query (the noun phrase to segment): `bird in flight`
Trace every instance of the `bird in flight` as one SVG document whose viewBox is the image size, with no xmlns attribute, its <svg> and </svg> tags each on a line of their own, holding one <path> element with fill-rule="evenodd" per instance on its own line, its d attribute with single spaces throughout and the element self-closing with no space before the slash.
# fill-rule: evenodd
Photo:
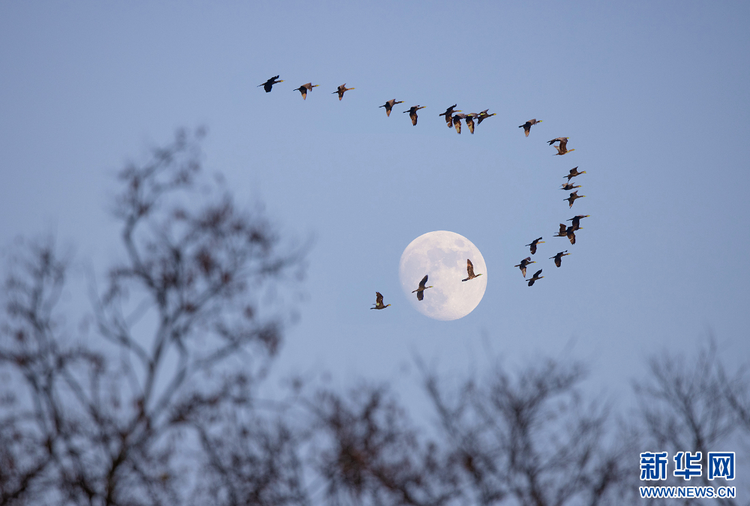
<svg viewBox="0 0 750 506">
<path fill-rule="evenodd" d="M 558 151 L 555 155 L 563 155 L 570 152 L 574 151 L 575 149 L 568 150 L 567 147 L 568 137 L 559 137 L 548 141 L 548 145 L 553 145 Z M 559 144 L 555 145 L 554 144 L 555 142 L 559 142 Z"/>
<path fill-rule="evenodd" d="M 585 195 L 578 195 L 578 190 L 575 191 L 570 193 L 569 197 L 562 200 L 567 200 L 569 203 L 569 208 L 572 208 L 572 206 L 576 199 L 585 197 Z"/>
<path fill-rule="evenodd" d="M 269 79 L 264 83 L 258 85 L 258 87 L 263 86 L 266 93 L 273 91 L 272 90 L 272 85 L 280 83 L 285 81 L 281 80 L 276 80 L 279 78 L 279 74 Z"/>
<path fill-rule="evenodd" d="M 446 124 L 447 122 L 447 127 L 449 128 L 453 126 L 453 116 L 454 112 L 461 112 L 461 110 L 455 110 L 455 107 L 457 107 L 457 104 L 455 104 L 449 107 L 448 107 L 444 113 L 440 113 L 439 116 L 445 116 Z"/>
<path fill-rule="evenodd" d="M 532 119 L 526 122 L 522 125 L 519 126 L 519 128 L 524 128 L 524 132 L 526 137 L 528 137 L 530 132 L 531 127 L 536 124 L 542 122 L 542 120 Z"/>
<path fill-rule="evenodd" d="M 561 190 L 563 190 L 567 191 L 572 190 L 576 188 L 580 188 L 582 186 L 578 185 L 575 185 L 575 184 L 568 181 L 568 182 L 562 184 Z"/>
<path fill-rule="evenodd" d="M 343 85 L 338 86 L 337 91 L 336 91 L 331 94 L 338 94 L 339 98 L 340 102 L 341 101 L 343 97 L 345 92 L 351 90 L 356 89 L 354 88 L 346 88 L 346 83 L 342 84 Z"/>
<path fill-rule="evenodd" d="M 580 220 L 587 217 L 590 217 L 590 215 L 578 215 L 565 221 L 572 221 L 571 228 L 572 226 L 573 231 L 580 229 Z"/>
<path fill-rule="evenodd" d="M 453 125 L 459 134 L 461 133 L 462 127 L 461 120 L 467 118 L 467 115 L 462 113 L 452 115 Z"/>
<path fill-rule="evenodd" d="M 534 273 L 533 277 L 525 281 L 528 281 L 528 286 L 531 287 L 535 282 L 536 281 L 543 278 L 545 276 L 540 276 L 540 273 L 541 275 L 543 269 L 541 269 Z"/>
<path fill-rule="evenodd" d="M 312 83 L 302 84 L 299 88 L 292 90 L 294 91 L 298 91 L 300 92 L 303 99 L 304 100 L 306 100 L 307 93 L 312 90 L 312 88 L 320 86 L 318 85 L 313 85 Z"/>
<path fill-rule="evenodd" d="M 496 113 L 488 114 L 488 109 L 485 109 L 478 114 L 478 124 L 481 124 L 482 121 L 492 116 L 496 115 Z"/>
<path fill-rule="evenodd" d="M 467 114 L 465 119 L 467 127 L 468 127 L 472 135 L 474 133 L 475 126 L 474 119 L 478 117 L 478 113 L 469 113 L 471 114 Z"/>
<path fill-rule="evenodd" d="M 385 108 L 385 109 L 387 116 L 390 116 L 390 114 L 394 105 L 403 103 L 403 101 L 397 101 L 393 99 L 388 101 L 383 105 L 379 106 L 381 108 Z"/>
<path fill-rule="evenodd" d="M 536 239 L 529 244 L 525 245 L 530 247 L 530 251 L 533 256 L 536 253 L 538 244 L 544 243 L 544 241 L 540 240 L 543 238 L 541 237 L 537 239 Z"/>
<path fill-rule="evenodd" d="M 570 170 L 568 175 L 562 177 L 566 177 L 569 182 L 572 178 L 582 174 L 586 174 L 586 171 L 578 172 L 578 168 L 577 166 Z"/>
<path fill-rule="evenodd" d="M 417 292 L 417 297 L 419 301 L 422 301 L 424 297 L 424 291 L 429 288 L 431 288 L 434 286 L 426 286 L 426 283 L 428 279 L 428 275 L 425 275 L 423 279 L 419 282 L 419 287 L 415 290 L 411 292 L 413 293 Z"/>
<path fill-rule="evenodd" d="M 427 107 L 425 106 L 415 105 L 417 106 L 412 106 L 409 110 L 405 111 L 402 112 L 406 113 L 409 113 L 410 118 L 413 126 L 417 125 L 418 118 L 417 113 L 418 110 Z"/>
<path fill-rule="evenodd" d="M 576 243 L 575 231 L 581 228 L 575 229 L 571 226 L 567 226 L 564 224 L 560 224 L 559 230 L 555 237 L 567 237 L 572 245 Z"/>
<path fill-rule="evenodd" d="M 374 306 L 369 309 L 376 309 L 381 310 L 386 308 L 387 307 L 391 306 L 391 304 L 383 305 L 383 296 L 380 292 L 376 292 L 376 302 Z"/>
<path fill-rule="evenodd" d="M 566 250 L 562 252 L 558 252 L 555 256 L 549 258 L 554 260 L 555 265 L 559 268 L 561 265 L 561 260 L 563 256 L 567 256 L 571 254 L 566 252 L 568 251 Z"/>
<path fill-rule="evenodd" d="M 463 282 L 476 278 L 482 275 L 481 273 L 475 275 L 473 265 L 470 259 L 467 259 L 467 269 L 468 277 L 464 279 L 462 279 Z"/>
<path fill-rule="evenodd" d="M 532 261 L 530 257 L 527 257 L 520 262 L 520 264 L 513 266 L 515 267 L 519 267 L 522 273 L 522 275 L 525 279 L 527 268 L 527 266 L 532 263 L 537 263 L 534 261 Z"/>
</svg>

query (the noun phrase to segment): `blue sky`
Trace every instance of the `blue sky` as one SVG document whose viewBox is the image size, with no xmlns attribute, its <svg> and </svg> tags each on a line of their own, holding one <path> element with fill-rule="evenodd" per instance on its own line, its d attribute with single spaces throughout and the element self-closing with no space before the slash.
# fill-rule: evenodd
<svg viewBox="0 0 750 506">
<path fill-rule="evenodd" d="M 491 355 L 509 365 L 528 362 L 538 351 L 590 362 L 593 379 L 613 393 L 628 393 L 630 379 L 646 371 L 642 359 L 659 350 L 695 350 L 709 332 L 717 338 L 723 355 L 731 364 L 750 358 L 750 268 L 746 259 L 750 246 L 750 168 L 745 150 L 749 136 L 750 4 L 743 2 L 412 2 L 92 2 L 0 2 L 0 245 L 5 251 L 18 235 L 35 236 L 49 232 L 101 267 L 118 253 L 119 228 L 108 212 L 116 188 L 113 175 L 127 160 L 144 160 L 149 147 L 169 142 L 176 128 L 206 126 L 205 167 L 223 173 L 241 204 L 261 200 L 286 239 L 301 243 L 313 237 L 306 278 L 287 300 L 299 310 L 300 320 L 290 328 L 277 370 L 279 375 L 326 370 L 343 386 L 359 377 L 392 380 L 406 391 L 416 385 L 415 355 L 447 374 L 492 366 Z M 489 273 L 485 298 L 471 315 L 453 322 L 433 321 L 413 310 L 399 289 L 398 264 L 402 251 L 415 237 L 432 230 L 449 230 L 467 237 L 482 251 Z M 471 134 L 448 129 L 439 113 L 454 102 L 465 112 L 497 112 Z M 535 257 L 546 277 L 529 289 L 514 265 L 529 254 L 525 245 L 540 235 L 546 240 Z M 569 209 L 559 185 L 574 165 L 588 173 L 576 179 L 586 197 Z M 577 214 L 588 214 L 575 246 L 554 236 L 559 224 Z M 558 158 L 545 141 L 567 135 L 575 152 Z M 401 111 L 415 104 L 425 105 L 416 128 Z M 393 305 L 385 311 L 370 311 L 376 289 Z M 267 93 L 256 86 L 277 73 L 286 81 Z M 304 102 L 294 88 L 309 81 L 319 85 Z M 392 98 L 404 101 L 389 118 L 378 106 Z M 531 118 L 543 119 L 526 139 L 518 125 Z M 571 252 L 558 270 L 548 257 L 566 248 Z M 331 93 L 343 82 L 353 88 L 341 102 Z"/>
</svg>

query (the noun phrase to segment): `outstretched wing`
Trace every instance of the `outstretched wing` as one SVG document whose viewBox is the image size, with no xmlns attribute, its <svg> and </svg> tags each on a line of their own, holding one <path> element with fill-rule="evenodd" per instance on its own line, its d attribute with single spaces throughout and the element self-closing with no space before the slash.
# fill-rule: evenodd
<svg viewBox="0 0 750 506">
<path fill-rule="evenodd" d="M 467 259 L 467 271 L 470 278 L 471 278 L 475 277 L 474 272 L 473 265 L 470 259 Z"/>
</svg>

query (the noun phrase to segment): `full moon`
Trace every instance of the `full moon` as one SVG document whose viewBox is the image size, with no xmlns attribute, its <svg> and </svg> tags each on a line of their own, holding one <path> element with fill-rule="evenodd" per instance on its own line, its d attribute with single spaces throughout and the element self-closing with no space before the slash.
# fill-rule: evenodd
<svg viewBox="0 0 750 506">
<path fill-rule="evenodd" d="M 406 247 L 400 259 L 399 275 L 403 291 L 414 307 L 428 317 L 444 321 L 462 318 L 472 312 L 482 300 L 487 284 L 487 269 L 484 259 L 476 246 L 466 238 L 456 233 L 448 231 L 434 231 L 419 236 Z M 424 291 L 424 300 L 418 301 L 416 293 L 412 293 L 425 275 L 429 276 L 426 286 L 434 286 Z M 467 258 L 473 263 L 475 274 L 482 276 L 463 282 L 467 276 Z"/>
</svg>

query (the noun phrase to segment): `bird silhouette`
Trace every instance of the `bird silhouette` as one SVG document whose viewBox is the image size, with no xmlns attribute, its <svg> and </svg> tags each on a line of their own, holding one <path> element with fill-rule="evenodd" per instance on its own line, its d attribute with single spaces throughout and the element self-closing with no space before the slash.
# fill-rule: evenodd
<svg viewBox="0 0 750 506">
<path fill-rule="evenodd" d="M 561 260 L 563 256 L 567 256 L 571 254 L 566 252 L 568 251 L 566 250 L 562 252 L 558 252 L 555 256 L 549 258 L 554 260 L 555 265 L 559 268 L 561 265 Z"/>
<path fill-rule="evenodd" d="M 314 85 L 311 83 L 307 83 L 302 85 L 298 88 L 293 90 L 294 91 L 298 91 L 300 92 L 303 99 L 304 100 L 306 100 L 307 93 L 312 90 L 312 88 L 320 86 L 318 85 Z"/>
<path fill-rule="evenodd" d="M 457 104 L 455 104 L 449 107 L 448 107 L 444 113 L 440 113 L 439 116 L 445 116 L 446 124 L 447 122 L 447 127 L 450 128 L 453 126 L 453 116 L 454 112 L 462 112 L 459 110 L 455 110 L 455 107 L 457 107 Z"/>
<path fill-rule="evenodd" d="M 413 126 L 417 125 L 418 118 L 417 113 L 418 110 L 426 107 L 427 106 L 423 106 L 415 105 L 417 106 L 412 106 L 409 110 L 405 111 L 402 112 L 407 113 L 409 113 L 410 118 Z"/>
<path fill-rule="evenodd" d="M 280 76 L 278 75 L 268 79 L 265 83 L 258 85 L 258 87 L 263 86 L 266 93 L 273 91 L 272 90 L 272 85 L 280 83 L 285 81 L 281 80 L 277 80 Z"/>
<path fill-rule="evenodd" d="M 369 309 L 376 309 L 381 310 L 386 308 L 387 307 L 391 306 L 391 304 L 383 305 L 383 296 L 380 292 L 376 292 L 376 302 L 374 306 Z"/>
<path fill-rule="evenodd" d="M 483 120 L 484 120 L 492 116 L 496 115 L 496 113 L 488 114 L 488 109 L 485 109 L 478 114 L 478 124 L 481 124 Z"/>
<path fill-rule="evenodd" d="M 543 278 L 545 276 L 540 276 L 540 273 L 541 275 L 543 269 L 541 269 L 534 273 L 533 277 L 525 281 L 528 281 L 528 286 L 530 287 L 534 285 L 535 281 L 536 281 Z"/>
<path fill-rule="evenodd" d="M 562 200 L 567 200 L 569 203 L 569 208 L 572 208 L 572 206 L 576 199 L 585 197 L 585 195 L 578 195 L 578 191 L 577 190 L 575 191 L 570 193 L 569 197 Z"/>
<path fill-rule="evenodd" d="M 339 98 L 340 102 L 341 101 L 343 97 L 345 92 L 351 90 L 356 89 L 354 88 L 346 88 L 346 83 L 342 84 L 343 85 L 338 86 L 337 91 L 336 91 L 331 94 L 338 94 Z"/>
<path fill-rule="evenodd" d="M 542 122 L 542 120 L 532 119 L 526 122 L 522 125 L 519 126 L 519 128 L 524 128 L 524 132 L 526 137 L 528 137 L 530 132 L 531 127 L 536 124 Z"/>
<path fill-rule="evenodd" d="M 393 99 L 388 101 L 383 105 L 379 106 L 381 108 L 385 108 L 385 109 L 387 116 L 390 116 L 392 109 L 394 105 L 403 103 L 403 101 L 397 101 Z"/>
<path fill-rule="evenodd" d="M 582 186 L 578 185 L 575 185 L 575 184 L 568 181 L 568 182 L 562 184 L 561 189 L 567 191 L 572 190 L 576 188 L 580 188 Z"/>
<path fill-rule="evenodd" d="M 525 245 L 530 247 L 530 251 L 533 256 L 536 253 L 538 244 L 544 243 L 544 241 L 540 240 L 543 238 L 541 237 L 537 239 L 536 239 L 529 244 Z"/>
<path fill-rule="evenodd" d="M 522 273 L 522 275 L 525 279 L 527 268 L 527 266 L 532 263 L 537 263 L 534 261 L 532 261 L 530 257 L 527 257 L 520 262 L 520 264 L 513 266 L 515 267 L 519 267 Z"/>
<path fill-rule="evenodd" d="M 415 290 L 411 292 L 413 293 L 417 292 L 417 300 L 422 301 L 424 297 L 424 291 L 429 288 L 431 288 L 434 286 L 425 286 L 428 279 L 428 275 L 425 275 L 423 279 L 419 282 L 419 287 Z"/>
<path fill-rule="evenodd" d="M 474 272 L 473 265 L 470 259 L 467 259 L 467 269 L 468 277 L 464 279 L 462 279 L 463 282 L 476 278 L 482 275 L 481 273 L 475 275 Z"/>
<path fill-rule="evenodd" d="M 574 151 L 575 149 L 568 150 L 567 147 L 568 137 L 559 137 L 548 141 L 548 145 L 553 145 L 558 151 L 555 155 L 563 155 L 570 152 Z M 560 144 L 554 145 L 555 142 L 559 142 Z"/>
<path fill-rule="evenodd" d="M 568 175 L 562 177 L 566 177 L 569 182 L 572 178 L 582 174 L 586 174 L 586 171 L 578 172 L 578 168 L 577 166 L 570 170 Z"/>
<path fill-rule="evenodd" d="M 570 221 L 572 222 L 571 226 L 574 231 L 580 229 L 580 220 L 587 217 L 590 217 L 590 215 L 578 215 L 565 221 Z"/>
</svg>

